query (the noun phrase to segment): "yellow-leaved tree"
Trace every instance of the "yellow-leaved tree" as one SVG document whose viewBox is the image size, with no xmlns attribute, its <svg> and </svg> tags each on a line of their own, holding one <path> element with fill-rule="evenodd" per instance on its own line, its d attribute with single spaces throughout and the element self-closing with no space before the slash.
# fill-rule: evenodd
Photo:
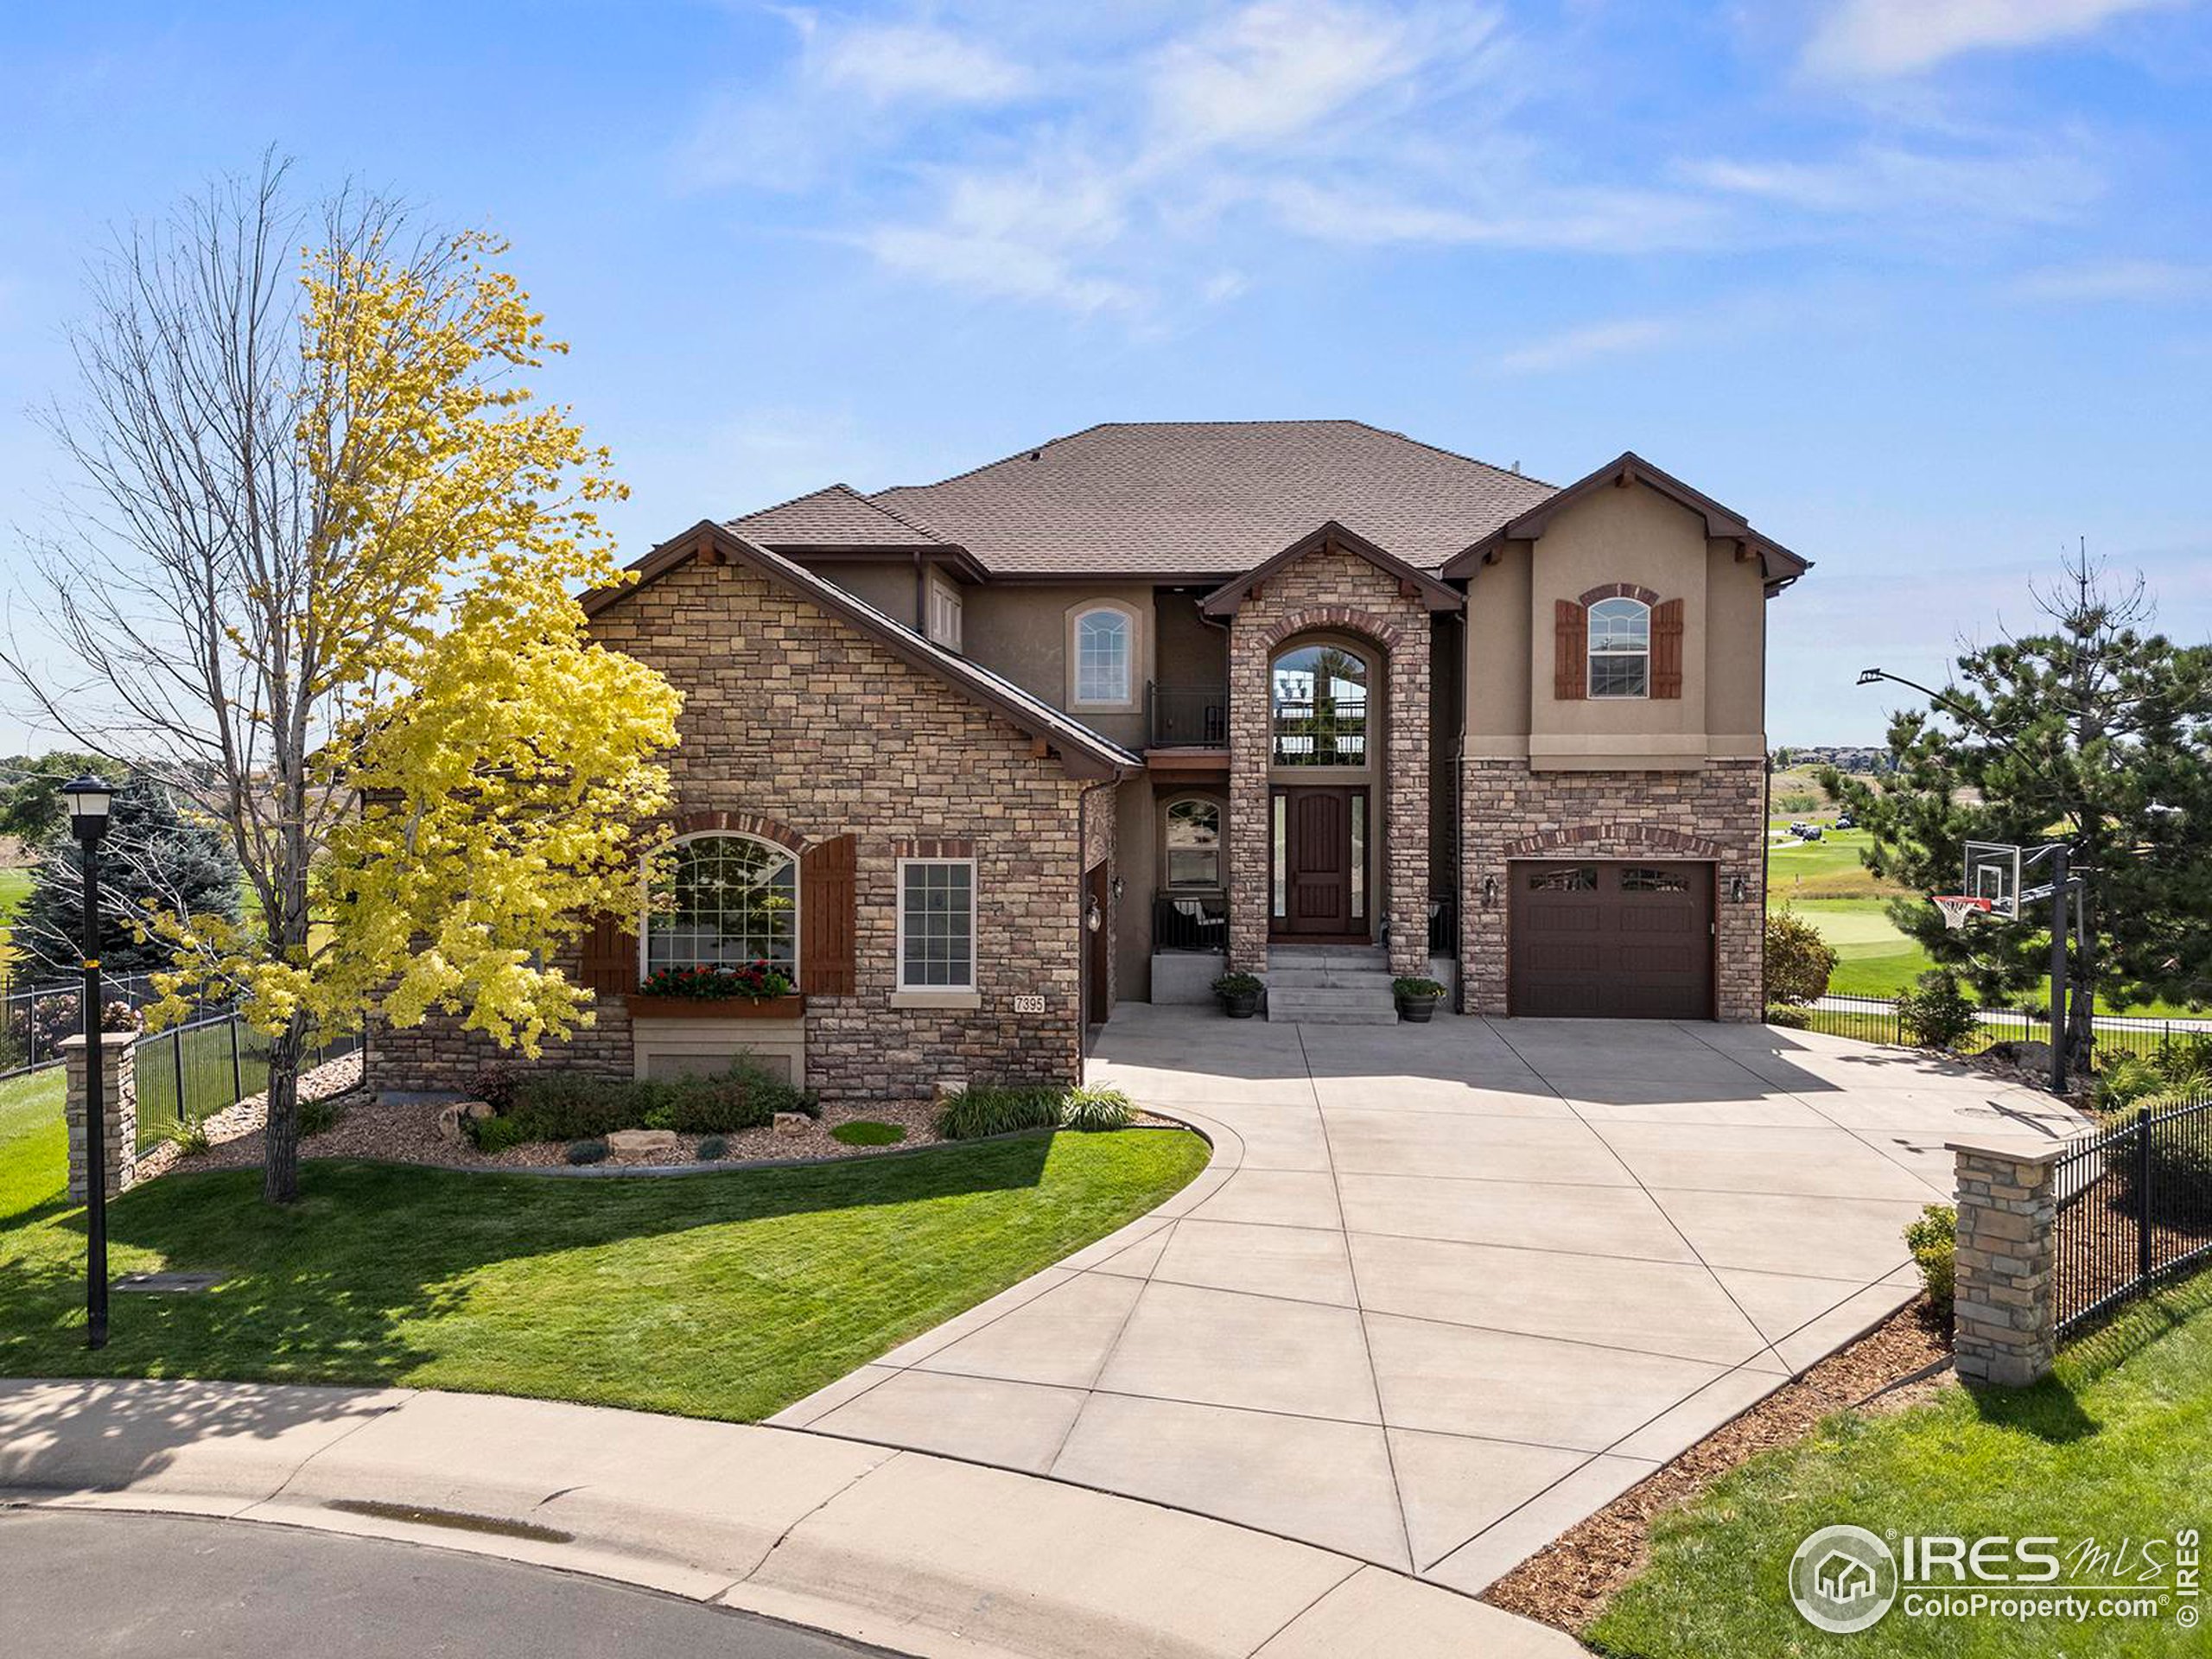
<svg viewBox="0 0 2212 1659">
<path fill-rule="evenodd" d="M 569 410 L 537 403 L 520 378 L 560 351 L 486 236 L 418 231 L 393 204 L 347 191 L 303 213 L 284 207 L 284 168 L 269 164 L 255 180 L 221 184 L 115 250 L 76 342 L 86 397 L 49 419 L 86 482 L 42 561 L 60 628 L 85 671 L 74 683 L 19 645 L 10 658 L 52 719 L 86 747 L 151 774 L 229 833 L 251 893 L 245 922 L 150 910 L 137 919 L 175 951 L 156 1020 L 181 1013 L 188 993 L 230 994 L 270 1040 L 264 1196 L 282 1204 L 297 1196 L 298 1071 L 312 1045 L 378 1020 L 411 1025 L 435 1010 L 530 1053 L 589 1018 L 590 996 L 556 966 L 593 912 L 632 902 L 644 834 L 664 806 L 678 696 L 654 670 L 590 642 L 576 593 L 621 580 L 595 508 L 622 492 Z"/>
</svg>

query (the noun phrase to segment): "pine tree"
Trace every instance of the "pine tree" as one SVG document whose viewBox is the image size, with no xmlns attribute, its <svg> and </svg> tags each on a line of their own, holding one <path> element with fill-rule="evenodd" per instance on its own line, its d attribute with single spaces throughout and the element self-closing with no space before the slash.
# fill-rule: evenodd
<svg viewBox="0 0 2212 1659">
<path fill-rule="evenodd" d="M 188 821 L 166 787 L 149 779 L 134 778 L 122 784 L 114 798 L 108 832 L 101 845 L 102 912 L 99 952 L 104 970 L 113 975 L 156 970 L 169 966 L 174 950 L 158 940 L 134 938 L 130 922 L 152 908 L 238 920 L 240 883 L 238 865 L 219 826 Z M 24 960 L 22 975 L 44 979 L 73 975 L 80 964 L 83 911 L 81 851 L 66 824 L 52 835 L 14 921 L 13 938 Z"/>
<path fill-rule="evenodd" d="M 2084 552 L 2065 560 L 2063 581 L 2033 593 L 2048 627 L 1961 654 L 1953 679 L 1931 708 L 1894 714 L 1887 734 L 1894 772 L 1878 786 L 1824 769 L 1821 785 L 1873 835 L 1866 865 L 1926 895 L 1961 891 L 1964 842 L 2069 842 L 2076 871 L 2087 871 L 2082 922 L 2069 959 L 2069 1040 L 2077 1062 L 2088 1053 L 2093 994 L 2120 1005 L 2158 1000 L 2203 1007 L 2212 997 L 2212 646 L 2177 645 L 2145 628 L 2156 613 L 2141 577 L 2120 585 Z M 2027 906 L 2019 919 L 1948 931 L 1933 906 L 1916 897 L 1892 902 L 1891 916 L 1938 964 L 1957 972 L 1988 1002 L 2032 992 L 2049 968 L 2049 907 Z"/>
</svg>

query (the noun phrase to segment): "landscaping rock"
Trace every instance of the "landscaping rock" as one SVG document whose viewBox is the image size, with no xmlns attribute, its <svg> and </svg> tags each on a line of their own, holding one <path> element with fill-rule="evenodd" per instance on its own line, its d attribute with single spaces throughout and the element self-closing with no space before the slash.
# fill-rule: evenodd
<svg viewBox="0 0 2212 1659">
<path fill-rule="evenodd" d="M 673 1130 L 627 1129 L 612 1132 L 604 1138 L 611 1154 L 674 1154 L 679 1150 L 679 1138 Z"/>
<path fill-rule="evenodd" d="M 461 1116 L 468 1119 L 480 1121 L 488 1119 L 495 1116 L 495 1109 L 490 1103 L 480 1100 L 468 1100 L 457 1103 L 457 1109 Z"/>
<path fill-rule="evenodd" d="M 805 1134 L 814 1121 L 804 1114 L 793 1112 L 777 1112 L 773 1118 L 773 1128 L 776 1135 L 790 1136 Z"/>
<path fill-rule="evenodd" d="M 441 1109 L 435 1120 L 437 1134 L 443 1141 L 457 1144 L 462 1138 L 461 1125 L 461 1116 L 460 1104 L 456 1103 Z"/>
<path fill-rule="evenodd" d="M 933 1103 L 941 1107 L 965 1091 L 969 1085 L 965 1078 L 949 1078 L 938 1081 L 933 1087 Z"/>
</svg>

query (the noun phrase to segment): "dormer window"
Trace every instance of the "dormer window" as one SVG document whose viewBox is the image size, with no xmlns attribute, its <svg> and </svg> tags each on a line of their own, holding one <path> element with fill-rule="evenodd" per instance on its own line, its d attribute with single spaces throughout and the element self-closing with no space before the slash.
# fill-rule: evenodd
<svg viewBox="0 0 2212 1659">
<path fill-rule="evenodd" d="M 1650 695 L 1651 611 L 1647 605 L 1633 598 L 1611 597 L 1589 606 L 1587 619 L 1587 695 L 1592 698 L 1641 698 Z"/>
</svg>

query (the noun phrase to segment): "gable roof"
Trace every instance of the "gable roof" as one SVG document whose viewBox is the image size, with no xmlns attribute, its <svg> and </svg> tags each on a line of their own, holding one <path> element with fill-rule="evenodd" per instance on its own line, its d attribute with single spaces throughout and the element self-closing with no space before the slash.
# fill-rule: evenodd
<svg viewBox="0 0 2212 1659">
<path fill-rule="evenodd" d="M 1322 522 L 1333 520 L 1418 570 L 1432 574 L 1473 540 L 1551 496 L 1553 486 L 1354 420 L 1104 423 L 934 484 L 885 489 L 869 500 L 967 549 L 995 576 L 1116 575 L 1216 579 L 1251 569 Z"/>
<path fill-rule="evenodd" d="M 730 521 L 728 528 L 762 546 L 816 556 L 840 555 L 870 556 L 912 551 L 960 567 L 972 580 L 982 580 L 984 574 L 965 549 L 840 482 Z"/>
<path fill-rule="evenodd" d="M 1758 556 L 1769 591 L 1777 591 L 1811 569 L 1810 563 L 1754 530 L 1744 517 L 1661 470 L 1630 450 L 1491 531 L 1444 564 L 1440 574 L 1446 577 L 1467 577 L 1494 559 L 1507 541 L 1539 539 L 1557 513 L 1603 486 L 1648 487 L 1704 518 L 1707 537 L 1738 541 L 1739 556 Z"/>
<path fill-rule="evenodd" d="M 1398 581 L 1406 596 L 1420 598 L 1430 613 L 1458 611 L 1465 607 L 1463 595 L 1435 577 L 1418 569 L 1333 520 L 1329 520 L 1255 568 L 1218 588 L 1201 599 L 1200 607 L 1207 616 L 1233 615 L 1243 601 L 1278 571 L 1327 546 L 1353 553 Z"/>
<path fill-rule="evenodd" d="M 744 565 L 853 626 L 899 658 L 1008 721 L 1024 734 L 1056 752 L 1063 768 L 1076 778 L 1124 778 L 1143 770 L 1142 760 L 1014 683 L 941 647 L 823 577 L 723 525 L 704 521 L 658 546 L 633 565 L 638 582 L 587 593 L 580 601 L 587 615 L 595 615 L 644 585 L 686 563 Z"/>
</svg>

